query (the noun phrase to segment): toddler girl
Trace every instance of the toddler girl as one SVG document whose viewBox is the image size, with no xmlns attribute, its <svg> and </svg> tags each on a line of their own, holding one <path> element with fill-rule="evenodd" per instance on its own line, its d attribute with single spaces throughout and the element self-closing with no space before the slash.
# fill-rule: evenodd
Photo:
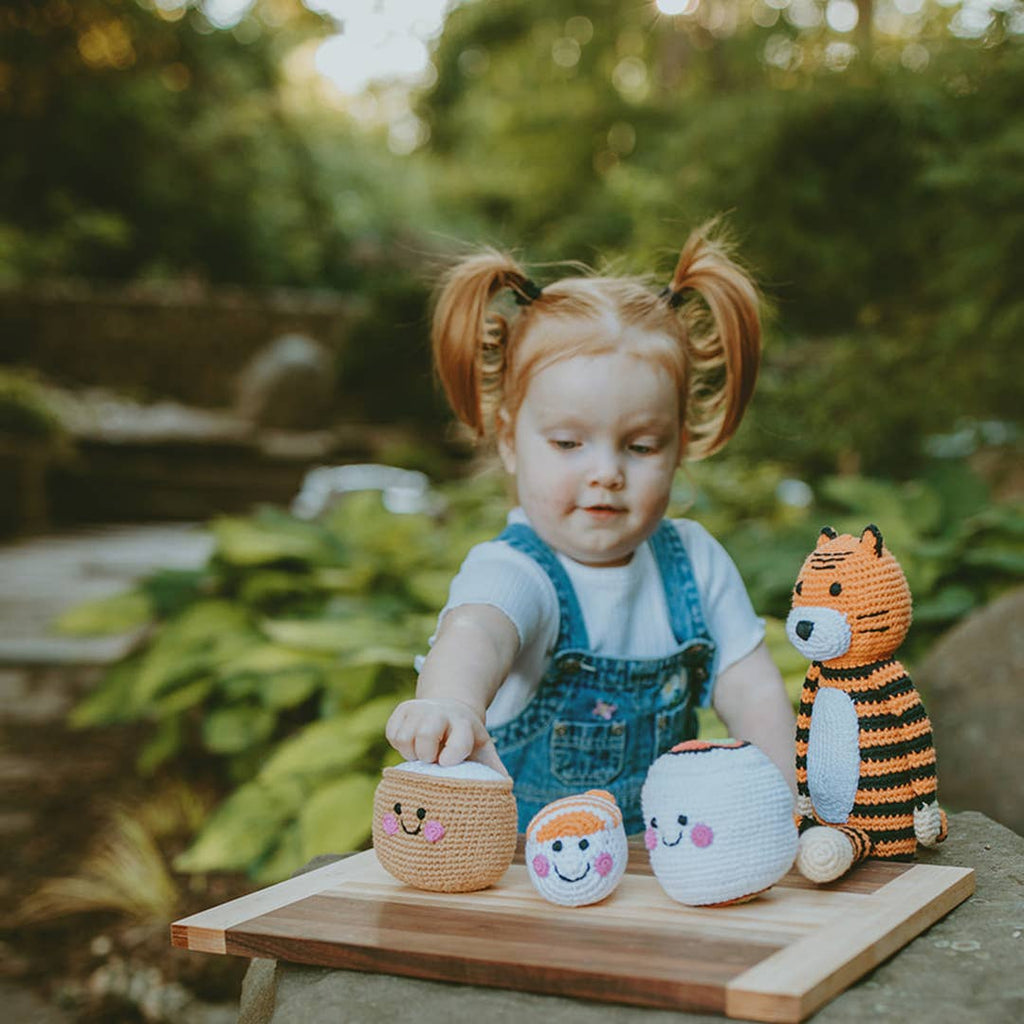
<svg viewBox="0 0 1024 1024">
<path fill-rule="evenodd" d="M 444 284 L 434 318 L 433 339 L 436 368 L 454 412 L 480 437 L 495 437 L 504 466 L 515 479 L 519 503 L 500 537 L 472 548 L 454 581 L 419 676 L 416 699 L 399 704 L 386 727 L 389 741 L 406 758 L 451 765 L 470 757 L 512 774 L 521 830 L 547 802 L 591 788 L 612 791 L 629 832 L 643 830 L 639 794 L 648 768 L 661 753 L 697 733 L 695 707 L 713 705 L 735 737 L 749 740 L 769 754 L 793 785 L 794 716 L 738 571 L 722 547 L 692 519 L 664 520 L 675 470 L 683 458 L 700 458 L 720 448 L 735 432 L 753 392 L 760 356 L 759 297 L 750 279 L 704 231 L 687 240 L 669 285 L 658 293 L 634 278 L 570 277 L 539 289 L 510 257 L 488 251 L 456 265 Z M 508 317 L 492 307 L 507 288 L 520 308 Z"/>
</svg>

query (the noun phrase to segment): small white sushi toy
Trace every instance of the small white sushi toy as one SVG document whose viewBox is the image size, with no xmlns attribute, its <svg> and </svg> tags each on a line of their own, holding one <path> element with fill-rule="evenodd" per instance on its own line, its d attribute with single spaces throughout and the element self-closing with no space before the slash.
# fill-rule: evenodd
<svg viewBox="0 0 1024 1024">
<path fill-rule="evenodd" d="M 624 875 L 628 857 L 628 846 L 621 812 L 612 794 L 602 790 L 592 790 L 548 803 L 529 823 L 526 833 L 526 863 L 530 879 L 543 898 L 558 905 L 575 907 L 596 903 L 610 895 Z"/>
<path fill-rule="evenodd" d="M 690 906 L 719 906 L 751 900 L 773 886 L 793 865 L 799 840 L 793 814 L 794 798 L 781 772 L 759 748 L 741 740 L 683 742 L 658 758 L 650 768 L 642 790 L 641 801 L 646 828 L 644 837 L 654 875 L 671 899 Z"/>
</svg>

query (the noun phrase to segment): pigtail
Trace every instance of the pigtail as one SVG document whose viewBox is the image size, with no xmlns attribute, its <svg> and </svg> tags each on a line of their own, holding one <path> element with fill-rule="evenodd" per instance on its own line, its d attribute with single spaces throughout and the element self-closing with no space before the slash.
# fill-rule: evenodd
<svg viewBox="0 0 1024 1024">
<path fill-rule="evenodd" d="M 692 232 L 683 248 L 666 295 L 669 303 L 686 322 L 691 374 L 687 418 L 688 456 L 699 458 L 710 454 L 726 443 L 738 428 L 754 391 L 760 363 L 761 343 L 758 289 L 745 271 L 730 257 L 727 247 L 711 234 L 711 224 Z M 692 289 L 704 300 L 709 316 L 685 300 Z"/>
<path fill-rule="evenodd" d="M 443 281 L 435 309 L 432 328 L 432 343 L 435 369 L 455 415 L 480 438 L 486 433 L 490 411 L 500 398 L 509 328 L 508 318 L 490 308 L 496 293 L 506 288 L 511 289 L 519 302 L 526 303 L 537 297 L 535 288 L 519 265 L 512 258 L 493 250 L 486 250 L 462 261 L 451 270 Z"/>
</svg>

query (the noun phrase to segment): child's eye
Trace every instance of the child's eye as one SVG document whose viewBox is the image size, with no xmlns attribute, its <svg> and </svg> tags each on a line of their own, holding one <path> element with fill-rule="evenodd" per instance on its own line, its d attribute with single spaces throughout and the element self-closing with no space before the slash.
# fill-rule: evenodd
<svg viewBox="0 0 1024 1024">
<path fill-rule="evenodd" d="M 629 451 L 635 454 L 642 455 L 646 455 L 654 453 L 657 449 L 652 445 L 636 443 L 629 445 Z"/>
<path fill-rule="evenodd" d="M 557 450 L 564 451 L 571 450 L 578 447 L 578 442 L 568 439 L 550 439 L 549 444 Z"/>
</svg>

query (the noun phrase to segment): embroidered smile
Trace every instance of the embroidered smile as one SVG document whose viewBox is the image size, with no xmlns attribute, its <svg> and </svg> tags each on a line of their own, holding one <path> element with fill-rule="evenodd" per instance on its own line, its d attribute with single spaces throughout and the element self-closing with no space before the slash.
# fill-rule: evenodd
<svg viewBox="0 0 1024 1024">
<path fill-rule="evenodd" d="M 423 820 L 427 814 L 425 808 L 418 808 L 416 812 L 416 816 L 419 820 L 415 829 L 411 830 L 406 827 L 402 818 L 402 808 L 400 803 L 394 804 L 394 811 L 398 819 L 400 827 L 405 834 L 414 836 L 419 834 L 423 826 Z"/>
<path fill-rule="evenodd" d="M 590 864 L 588 863 L 583 873 L 575 878 L 571 878 L 564 876 L 555 866 L 555 874 L 563 881 L 571 884 L 582 880 L 589 872 L 590 868 Z"/>
</svg>

